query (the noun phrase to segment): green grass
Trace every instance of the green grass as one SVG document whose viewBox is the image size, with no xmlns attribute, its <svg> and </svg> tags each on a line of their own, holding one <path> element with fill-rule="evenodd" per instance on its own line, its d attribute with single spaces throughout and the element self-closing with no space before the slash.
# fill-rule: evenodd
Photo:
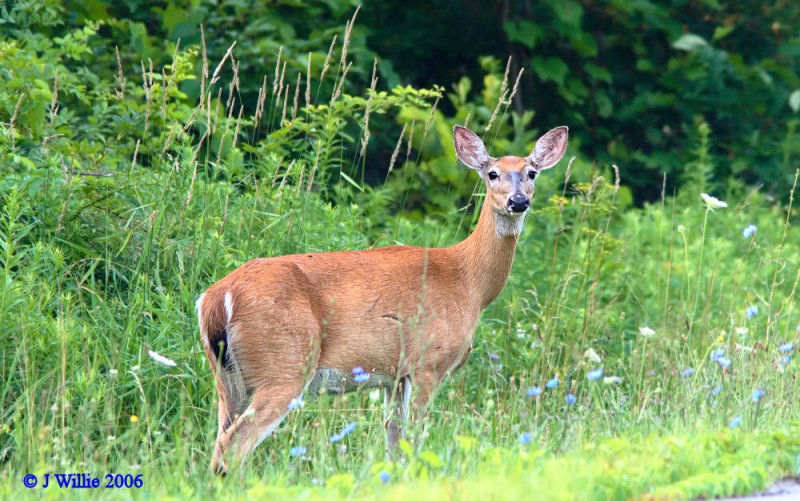
<svg viewBox="0 0 800 501">
<path fill-rule="evenodd" d="M 413 178 L 455 165 L 448 135 L 453 123 L 431 107 L 433 93 L 401 90 L 371 102 L 343 94 L 337 103 L 303 107 L 296 120 L 280 123 L 275 107 L 259 141 L 246 142 L 260 126 L 254 118 L 243 119 L 241 144 L 233 145 L 225 114 L 198 104 L 197 123 L 191 107 L 174 88 L 163 114 L 153 113 L 148 131 L 141 130 L 149 98 L 132 85 L 125 100 L 115 100 L 111 82 L 94 96 L 109 106 L 86 126 L 65 113 L 37 126 L 7 128 L 0 150 L 8 169 L 0 179 L 0 325 L 4 325 L 0 378 L 0 492 L 5 498 L 25 493 L 23 475 L 68 472 L 143 474 L 142 491 L 103 492 L 115 497 L 292 495 L 311 498 L 346 496 L 514 498 L 524 494 L 561 499 L 683 498 L 750 492 L 781 476 L 798 473 L 797 343 L 800 314 L 796 306 L 800 240 L 791 206 L 792 186 L 777 199 L 735 181 L 694 177 L 674 198 L 632 209 L 624 188 L 617 190 L 612 169 L 598 169 L 579 155 L 564 176 L 567 162 L 542 176 L 506 291 L 484 312 L 469 362 L 440 388 L 421 443 L 416 429 L 399 462 L 384 460 L 381 396 L 367 392 L 321 399 L 291 414 L 278 431 L 257 449 L 245 471 L 218 480 L 207 471 L 216 428 L 215 389 L 195 326 L 194 301 L 206 287 L 251 258 L 295 252 L 355 249 L 391 244 L 450 245 L 474 225 L 480 189 L 463 211 L 463 191 L 477 182 L 465 168 L 442 186 L 413 184 Z M 414 147 L 422 160 L 405 159 L 385 184 L 369 188 L 359 178 L 358 142 L 349 143 L 367 106 L 417 120 Z M 703 188 L 728 201 L 729 208 L 707 211 L 699 197 Z M 356 430 L 335 445 L 328 439 L 352 421 Z M 151 349 L 177 362 L 175 367 L 162 366 L 147 355 Z M 593 382 L 586 375 L 602 366 L 604 376 Z M 745 239 L 742 229 L 755 223 L 758 233 Z M 729 368 L 710 356 L 723 349 Z M 498 154 L 507 143 L 499 139 L 489 148 Z M 539 398 L 526 395 L 534 385 L 544 390 Z M 308 450 L 298 458 L 289 454 L 298 445 Z M 383 470 L 391 475 L 388 486 L 378 480 Z M 128 133 L 111 126 L 129 123 Z M 558 375 L 558 387 L 544 389 Z"/>
</svg>

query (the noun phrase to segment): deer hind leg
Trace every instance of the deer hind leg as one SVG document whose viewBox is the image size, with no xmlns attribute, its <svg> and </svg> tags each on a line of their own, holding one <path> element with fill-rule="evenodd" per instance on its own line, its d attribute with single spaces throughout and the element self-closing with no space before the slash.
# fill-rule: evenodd
<svg viewBox="0 0 800 501">
<path fill-rule="evenodd" d="M 253 394 L 252 402 L 245 411 L 235 420 L 231 426 L 218 437 L 212 462 L 212 468 L 218 472 L 225 472 L 227 464 L 241 466 L 255 447 L 274 432 L 290 411 L 289 405 L 294 398 L 299 396 L 303 390 L 302 384 L 298 385 L 274 386 L 266 386 L 258 388 Z"/>
</svg>

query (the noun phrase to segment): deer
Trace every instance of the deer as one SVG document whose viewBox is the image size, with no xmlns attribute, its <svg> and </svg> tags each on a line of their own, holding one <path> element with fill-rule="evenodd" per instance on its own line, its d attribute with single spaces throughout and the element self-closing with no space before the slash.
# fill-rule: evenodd
<svg viewBox="0 0 800 501">
<path fill-rule="evenodd" d="M 195 303 L 202 341 L 216 384 L 218 396 L 218 431 L 210 466 L 215 473 L 225 474 L 229 465 L 242 466 L 255 447 L 269 436 L 303 397 L 314 398 L 323 393 L 339 394 L 366 387 L 384 389 L 386 448 L 393 451 L 409 423 L 423 418 L 434 393 L 445 377 L 464 365 L 472 350 L 474 336 L 482 311 L 499 296 L 509 277 L 519 236 L 534 193 L 535 181 L 539 173 L 556 165 L 566 152 L 568 127 L 557 127 L 541 136 L 528 156 L 491 157 L 480 137 L 465 127 L 455 125 L 453 133 L 456 157 L 484 181 L 486 193 L 476 227 L 463 241 L 445 248 L 424 248 L 401 245 L 362 250 L 285 255 L 249 261 L 208 288 Z"/>
</svg>

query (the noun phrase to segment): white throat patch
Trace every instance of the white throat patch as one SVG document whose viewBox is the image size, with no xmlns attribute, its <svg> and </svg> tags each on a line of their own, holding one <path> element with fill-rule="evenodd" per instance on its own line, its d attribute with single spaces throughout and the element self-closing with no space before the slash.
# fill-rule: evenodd
<svg viewBox="0 0 800 501">
<path fill-rule="evenodd" d="M 522 230 L 526 213 L 515 215 L 506 215 L 495 212 L 494 215 L 495 226 L 497 235 L 501 238 L 508 237 L 518 237 Z"/>
</svg>

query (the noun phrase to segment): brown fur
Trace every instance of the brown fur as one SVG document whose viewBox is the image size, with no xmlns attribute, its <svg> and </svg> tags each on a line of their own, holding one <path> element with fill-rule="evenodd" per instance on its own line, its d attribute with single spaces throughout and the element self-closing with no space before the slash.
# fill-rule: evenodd
<svg viewBox="0 0 800 501">
<path fill-rule="evenodd" d="M 499 295 L 511 270 L 518 235 L 498 235 L 498 218 L 508 218 L 507 201 L 513 187 L 505 177 L 531 169 L 531 161 L 516 156 L 494 159 L 485 155 L 490 161 L 478 171 L 486 180 L 488 195 L 475 230 L 467 239 L 449 248 L 424 248 L 396 246 L 367 250 L 291 255 L 250 261 L 211 286 L 197 302 L 201 332 L 219 392 L 219 431 L 212 466 L 223 471 L 227 457 L 243 460 L 262 437 L 272 431 L 286 413 L 292 399 L 299 396 L 319 368 L 334 369 L 347 373 L 359 365 L 370 373 L 392 376 L 397 383 L 409 377 L 415 389 L 415 407 L 422 412 L 432 392 L 445 376 L 466 361 L 481 311 Z M 223 356 L 213 349 L 219 341 L 227 341 L 228 365 L 220 366 Z M 502 176 L 491 182 L 484 175 L 493 168 Z M 524 183 L 523 190 L 529 198 L 533 193 L 533 181 Z M 224 300 L 227 293 L 232 301 L 230 320 Z M 253 396 L 248 410 L 243 410 L 245 396 Z M 396 441 L 397 428 L 391 430 Z"/>
</svg>

